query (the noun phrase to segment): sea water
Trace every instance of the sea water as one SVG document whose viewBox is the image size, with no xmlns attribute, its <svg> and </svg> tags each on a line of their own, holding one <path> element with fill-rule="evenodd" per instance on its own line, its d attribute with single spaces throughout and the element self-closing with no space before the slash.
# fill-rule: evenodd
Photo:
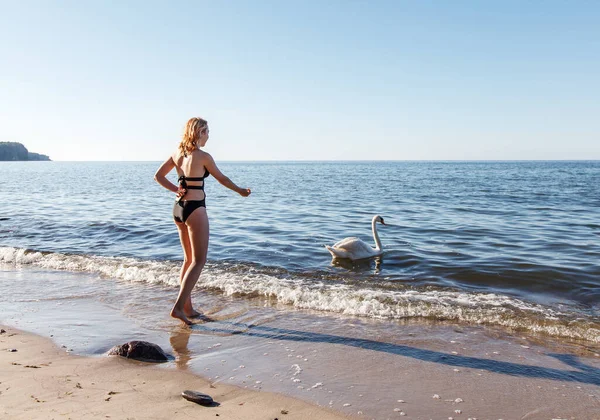
<svg viewBox="0 0 600 420">
<path fill-rule="evenodd" d="M 277 307 L 281 311 L 310 310 L 322 316 L 350 316 L 377 320 L 381 328 L 395 330 L 398 320 L 444 321 L 465 325 L 489 325 L 554 338 L 600 344 L 600 161 L 581 162 L 224 162 L 219 168 L 240 186 L 252 188 L 252 196 L 243 198 L 208 178 L 206 183 L 207 207 L 210 223 L 208 263 L 194 293 L 252 301 L 258 318 L 261 306 Z M 174 195 L 152 180 L 160 162 L 1 162 L 0 167 L 0 261 L 7 267 L 25 267 L 95 275 L 100 279 L 92 284 L 35 284 L 36 291 L 47 298 L 68 299 L 89 295 L 109 302 L 145 325 L 159 325 L 163 316 L 176 296 L 182 252 L 171 214 Z M 383 216 L 387 225 L 377 225 L 384 251 L 382 258 L 356 262 L 333 260 L 324 246 L 353 235 L 374 246 L 370 221 L 375 214 Z M 14 304 L 32 293 L 27 288 L 5 283 L 0 284 L 0 293 Z M 156 302 L 130 298 L 151 291 Z M 128 292 L 114 295 L 114 289 L 124 289 Z"/>
</svg>

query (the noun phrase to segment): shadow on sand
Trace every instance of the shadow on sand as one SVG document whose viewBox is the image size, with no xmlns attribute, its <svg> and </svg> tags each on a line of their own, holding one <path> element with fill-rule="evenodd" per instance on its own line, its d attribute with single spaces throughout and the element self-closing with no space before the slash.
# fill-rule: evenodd
<svg viewBox="0 0 600 420">
<path fill-rule="evenodd" d="M 407 357 L 424 361 L 459 367 L 485 370 L 490 372 L 523 377 L 547 379 L 590 384 L 600 386 L 600 369 L 584 364 L 576 356 L 567 354 L 547 354 L 577 370 L 567 370 L 486 359 L 482 358 L 449 354 L 437 351 L 365 339 L 271 327 L 260 325 L 235 322 L 226 322 L 208 319 L 213 322 L 205 324 L 194 324 L 192 329 L 179 329 L 172 334 L 171 343 L 176 354 L 183 355 L 189 361 L 188 340 L 193 331 L 199 331 L 226 336 L 241 334 L 248 336 L 276 340 L 337 344 Z"/>
</svg>

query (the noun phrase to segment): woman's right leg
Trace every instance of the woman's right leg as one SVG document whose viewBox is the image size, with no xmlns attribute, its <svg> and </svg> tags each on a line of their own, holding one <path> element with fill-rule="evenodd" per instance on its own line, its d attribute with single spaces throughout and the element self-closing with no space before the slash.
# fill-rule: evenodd
<svg viewBox="0 0 600 420">
<path fill-rule="evenodd" d="M 192 212 L 186 221 L 187 231 L 191 248 L 192 259 L 182 279 L 179 295 L 171 312 L 171 316 L 178 318 L 190 326 L 191 322 L 185 315 L 185 304 L 188 300 L 206 262 L 209 237 L 209 227 L 207 214 L 205 208 L 201 207 Z"/>
<path fill-rule="evenodd" d="M 192 249 L 190 241 L 189 233 L 186 224 L 175 221 L 179 234 L 180 240 L 184 254 L 183 263 L 180 272 L 180 278 L 179 280 L 181 284 L 186 273 L 189 267 L 192 260 Z M 191 294 L 184 306 L 184 312 L 187 317 L 196 317 L 202 315 L 194 309 L 192 303 Z"/>
</svg>

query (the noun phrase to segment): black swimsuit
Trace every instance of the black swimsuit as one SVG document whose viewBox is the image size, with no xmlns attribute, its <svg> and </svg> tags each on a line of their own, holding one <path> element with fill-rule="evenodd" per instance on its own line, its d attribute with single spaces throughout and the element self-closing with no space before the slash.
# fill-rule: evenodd
<svg viewBox="0 0 600 420">
<path fill-rule="evenodd" d="M 173 216 L 175 221 L 181 223 L 185 223 L 188 218 L 193 212 L 195 210 L 200 207 L 206 207 L 205 203 L 205 199 L 199 200 L 193 200 L 185 201 L 180 199 L 175 202 L 173 210 Z M 185 189 L 191 189 L 204 190 L 204 179 L 210 175 L 209 171 L 206 168 L 203 177 L 187 177 L 183 175 L 179 177 L 178 181 L 181 187 Z M 186 181 L 203 181 L 202 185 L 194 185 L 188 186 Z"/>
</svg>

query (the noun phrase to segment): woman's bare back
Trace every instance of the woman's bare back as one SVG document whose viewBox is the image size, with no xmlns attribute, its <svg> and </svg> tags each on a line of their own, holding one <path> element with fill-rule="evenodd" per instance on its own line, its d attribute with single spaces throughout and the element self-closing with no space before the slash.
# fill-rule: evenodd
<svg viewBox="0 0 600 420">
<path fill-rule="evenodd" d="M 178 177 L 184 176 L 187 178 L 197 178 L 204 177 L 207 171 L 203 163 L 207 154 L 200 150 L 195 150 L 186 156 L 182 153 L 178 151 L 173 157 Z M 184 201 L 198 200 L 202 200 L 205 198 L 205 194 L 203 190 L 189 189 L 183 198 Z M 200 186 L 204 185 L 204 181 L 186 181 L 188 186 Z"/>
</svg>

